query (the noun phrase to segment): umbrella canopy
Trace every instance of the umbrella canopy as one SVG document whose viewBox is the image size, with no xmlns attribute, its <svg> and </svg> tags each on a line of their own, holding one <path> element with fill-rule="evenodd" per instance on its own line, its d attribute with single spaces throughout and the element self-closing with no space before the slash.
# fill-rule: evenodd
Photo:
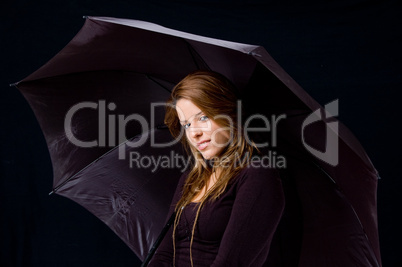
<svg viewBox="0 0 402 267">
<path fill-rule="evenodd" d="M 280 262 L 302 266 L 317 266 L 347 263 L 368 266 L 380 266 L 376 203 L 377 173 L 366 153 L 354 136 L 345 126 L 334 118 L 337 114 L 336 103 L 322 107 L 303 90 L 272 58 L 263 47 L 214 39 L 178 31 L 141 21 L 101 17 L 87 17 L 84 26 L 68 45 L 46 64 L 16 85 L 30 104 L 44 133 L 52 161 L 54 173 L 54 192 L 76 201 L 105 222 L 142 260 L 162 229 L 178 178 L 189 162 L 178 143 L 172 140 L 169 133 L 163 126 L 164 107 L 162 103 L 166 101 L 173 86 L 190 72 L 199 69 L 207 69 L 220 72 L 231 80 L 241 92 L 244 107 L 247 114 L 262 114 L 279 125 L 260 140 L 269 140 L 276 154 L 270 154 L 270 161 L 283 154 L 286 161 L 283 171 L 283 182 L 286 195 L 286 209 L 278 230 L 267 262 L 274 265 Z M 324 153 L 332 150 L 337 153 Z"/>
</svg>

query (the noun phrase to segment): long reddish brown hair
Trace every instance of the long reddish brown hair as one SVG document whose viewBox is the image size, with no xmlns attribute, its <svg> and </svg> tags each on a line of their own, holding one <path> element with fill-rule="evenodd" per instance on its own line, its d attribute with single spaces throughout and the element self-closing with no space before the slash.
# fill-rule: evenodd
<svg viewBox="0 0 402 267">
<path fill-rule="evenodd" d="M 191 153 L 193 157 L 193 165 L 184 184 L 182 195 L 175 208 L 177 212 L 174 225 L 173 238 L 173 243 L 175 239 L 175 231 L 181 215 L 183 208 L 187 205 L 199 194 L 202 189 L 206 188 L 213 172 L 217 175 L 215 184 L 207 191 L 198 204 L 198 209 L 193 227 L 190 245 L 190 257 L 192 265 L 191 249 L 195 227 L 201 208 L 206 201 L 212 201 L 218 198 L 225 190 L 230 181 L 245 167 L 245 161 L 247 155 L 251 155 L 255 146 L 246 140 L 240 125 L 238 125 L 239 117 L 238 92 L 231 82 L 225 77 L 218 73 L 210 71 L 196 71 L 188 75 L 175 86 L 167 103 L 165 122 L 173 136 L 176 138 L 180 138 L 187 151 Z M 220 155 L 211 163 L 207 163 L 203 158 L 200 152 L 189 143 L 179 120 L 175 106 L 178 99 L 185 99 L 189 100 L 201 110 L 207 117 L 211 119 L 220 126 L 229 130 L 231 139 L 228 145 Z"/>
</svg>

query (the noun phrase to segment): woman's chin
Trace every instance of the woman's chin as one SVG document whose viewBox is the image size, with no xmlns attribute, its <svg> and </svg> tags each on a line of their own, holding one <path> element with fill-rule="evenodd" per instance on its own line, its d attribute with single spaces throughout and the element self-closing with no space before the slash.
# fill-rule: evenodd
<svg viewBox="0 0 402 267">
<path fill-rule="evenodd" d="M 213 157 L 209 155 L 205 155 L 201 153 L 201 154 L 205 160 L 208 160 L 212 158 Z"/>
<path fill-rule="evenodd" d="M 213 158 L 215 156 L 211 153 L 205 152 L 201 152 L 201 154 L 205 160 L 209 160 Z"/>
<path fill-rule="evenodd" d="M 219 149 L 209 148 L 211 149 L 207 149 L 204 151 L 199 151 L 204 159 L 206 160 L 210 160 L 221 156 L 223 154 L 224 150 L 225 149 Z"/>
</svg>

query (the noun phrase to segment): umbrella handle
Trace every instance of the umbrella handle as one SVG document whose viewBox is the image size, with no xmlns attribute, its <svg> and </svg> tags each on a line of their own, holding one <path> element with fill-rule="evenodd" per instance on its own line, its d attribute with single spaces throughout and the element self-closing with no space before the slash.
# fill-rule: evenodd
<svg viewBox="0 0 402 267">
<path fill-rule="evenodd" d="M 147 255 L 145 259 L 141 265 L 141 267 L 146 267 L 153 256 L 156 250 L 159 246 L 164 237 L 168 231 L 171 225 L 174 221 L 176 214 L 174 211 L 158 237 Z"/>
</svg>

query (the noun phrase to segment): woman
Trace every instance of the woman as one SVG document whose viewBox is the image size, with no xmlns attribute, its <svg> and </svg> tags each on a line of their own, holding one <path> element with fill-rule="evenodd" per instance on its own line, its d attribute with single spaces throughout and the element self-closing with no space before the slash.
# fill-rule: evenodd
<svg viewBox="0 0 402 267">
<path fill-rule="evenodd" d="M 253 144 L 248 142 L 240 125 L 237 125 L 239 120 L 237 106 L 238 98 L 234 86 L 223 76 L 217 73 L 208 71 L 197 71 L 187 76 L 175 86 L 169 99 L 165 121 L 174 137 L 181 138 L 184 145 L 191 153 L 194 159 L 192 168 L 182 175 L 174 196 L 170 213 L 176 211 L 175 221 L 148 266 L 164 266 L 262 266 L 267 258 L 272 238 L 283 211 L 284 201 L 281 183 L 276 170 L 262 167 L 255 161 L 250 161 L 251 156 L 258 152 Z"/>
</svg>

